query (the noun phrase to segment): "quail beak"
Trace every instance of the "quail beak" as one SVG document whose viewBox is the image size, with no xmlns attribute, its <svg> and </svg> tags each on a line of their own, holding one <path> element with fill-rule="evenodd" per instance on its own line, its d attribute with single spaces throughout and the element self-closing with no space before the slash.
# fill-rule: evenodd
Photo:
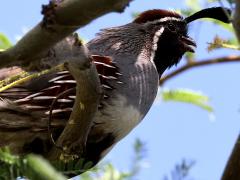
<svg viewBox="0 0 240 180">
<path fill-rule="evenodd" d="M 182 42 L 185 50 L 188 52 L 190 52 L 194 53 L 195 52 L 196 44 L 193 39 L 187 36 L 182 36 L 181 39 Z"/>
</svg>

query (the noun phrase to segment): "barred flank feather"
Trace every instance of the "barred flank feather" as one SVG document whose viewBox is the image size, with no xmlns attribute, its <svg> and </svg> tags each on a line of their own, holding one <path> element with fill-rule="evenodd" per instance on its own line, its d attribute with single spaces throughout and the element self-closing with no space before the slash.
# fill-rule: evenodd
<svg viewBox="0 0 240 180">
<path fill-rule="evenodd" d="M 45 115 L 49 115 L 49 109 L 52 102 L 58 95 L 58 94 L 63 92 L 76 86 L 76 82 L 72 76 L 68 71 L 60 71 L 46 78 L 46 77 L 33 80 L 33 83 L 37 83 L 40 88 L 32 90 L 31 88 L 28 88 L 28 85 L 21 85 L 17 87 L 12 88 L 0 93 L 0 97 L 3 98 L 9 99 L 18 104 L 22 107 L 32 111 L 45 111 Z M 99 75 L 100 81 L 104 90 L 110 90 L 114 89 L 109 82 L 114 81 L 118 83 L 123 83 L 119 79 L 120 74 L 116 65 L 112 61 L 110 57 L 104 56 L 92 55 L 93 59 L 96 66 L 97 71 Z M 57 99 L 56 103 L 54 104 L 54 108 L 52 112 L 53 116 L 59 118 L 63 118 L 67 119 L 71 112 L 74 103 L 75 95 L 75 90 L 65 94 Z M 47 85 L 41 87 L 42 82 L 47 80 Z M 104 95 L 102 99 L 107 99 L 108 95 Z M 103 107 L 102 103 L 99 108 Z M 46 82 L 43 83 L 46 84 Z"/>
</svg>

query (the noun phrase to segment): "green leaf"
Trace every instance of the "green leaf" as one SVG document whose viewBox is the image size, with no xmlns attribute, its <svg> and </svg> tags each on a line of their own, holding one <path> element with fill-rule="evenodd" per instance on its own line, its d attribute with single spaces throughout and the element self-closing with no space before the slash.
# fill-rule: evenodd
<svg viewBox="0 0 240 180">
<path fill-rule="evenodd" d="M 210 51 L 215 50 L 221 48 L 225 48 L 230 49 L 239 50 L 239 47 L 236 41 L 238 40 L 233 41 L 235 40 L 233 39 L 227 39 L 227 40 L 220 38 L 222 37 L 217 36 L 216 35 L 213 41 L 214 42 L 209 43 L 208 48 L 209 53 Z"/>
<path fill-rule="evenodd" d="M 206 2 L 210 3 L 217 2 L 219 0 L 209 0 Z"/>
<path fill-rule="evenodd" d="M 229 4 L 234 4 L 235 2 L 235 0 L 227 0 Z"/>
<path fill-rule="evenodd" d="M 46 160 L 41 157 L 37 155 L 36 155 L 31 154 L 26 157 L 26 162 L 28 166 L 28 168 L 26 174 L 28 178 L 36 180 L 47 180 L 45 179 L 52 180 L 67 180 L 67 178 L 65 177 L 60 173 L 55 170 Z"/>
<path fill-rule="evenodd" d="M 10 152 L 9 148 L 5 147 L 1 148 L 0 149 L 0 161 L 1 161 L 8 164 L 13 165 L 13 164 L 17 164 L 19 160 L 19 157 L 17 156 L 11 155 Z"/>
<path fill-rule="evenodd" d="M 24 167 L 22 160 L 22 159 L 15 155 L 12 155 L 10 152 L 9 148 L 5 147 L 1 147 L 0 150 L 0 162 L 1 166 L 0 171 L 0 179 L 14 179 L 21 176 L 21 169 L 25 168 Z"/>
<path fill-rule="evenodd" d="M 187 17 L 200 10 L 201 8 L 202 10 L 202 7 L 199 1 L 200 0 L 185 0 L 185 3 L 187 8 L 183 9 L 180 9 L 180 14 L 182 14 L 182 15 Z"/>
<path fill-rule="evenodd" d="M 201 9 L 200 1 L 198 0 L 186 0 L 185 3 L 187 6 L 189 8 L 193 11 L 197 12 L 198 11 Z"/>
<path fill-rule="evenodd" d="M 213 112 L 213 108 L 208 104 L 209 102 L 209 98 L 205 95 L 202 94 L 202 93 L 190 90 L 184 89 L 175 89 L 173 90 L 163 90 L 161 94 L 164 101 L 168 102 L 169 101 L 181 102 L 186 103 L 192 104 L 197 106 L 203 109 L 208 111 L 209 112 Z"/>
<path fill-rule="evenodd" d="M 234 33 L 234 29 L 232 25 L 232 24 L 223 23 L 223 22 L 217 20 L 211 19 L 203 19 L 206 21 L 212 22 L 212 23 L 217 25 L 230 32 L 230 33 Z"/>
<path fill-rule="evenodd" d="M 227 40 L 229 44 L 233 45 L 238 46 L 238 41 L 235 37 L 231 37 L 233 38 L 230 38 Z"/>
<path fill-rule="evenodd" d="M 12 46 L 11 42 L 9 40 L 4 34 L 0 33 L 0 50 L 3 50 L 8 48 Z"/>
<path fill-rule="evenodd" d="M 133 19 L 137 18 L 140 13 L 138 12 L 132 12 L 131 14 L 132 18 L 135 18 Z"/>
</svg>

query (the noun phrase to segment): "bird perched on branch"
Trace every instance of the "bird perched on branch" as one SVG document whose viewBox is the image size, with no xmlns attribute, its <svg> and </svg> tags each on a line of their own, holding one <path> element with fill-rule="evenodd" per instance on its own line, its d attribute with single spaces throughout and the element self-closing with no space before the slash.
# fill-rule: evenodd
<svg viewBox="0 0 240 180">
<path fill-rule="evenodd" d="M 188 24 L 200 18 L 213 18 L 224 22 L 229 23 L 228 13 L 231 12 L 227 9 L 217 7 L 202 10 L 186 18 L 184 18 L 176 12 L 156 9 L 143 12 L 132 22 L 122 26 L 105 29 L 100 32 L 94 39 L 87 43 L 87 47 L 91 53 L 98 73 L 103 91 L 103 97 L 101 100 L 86 142 L 86 153 L 84 158 L 96 164 L 102 158 L 143 119 L 151 107 L 157 94 L 159 83 L 159 79 L 165 70 L 179 63 L 183 55 L 187 52 L 193 52 L 196 45 L 194 41 L 188 36 Z M 0 94 L 2 99 L 0 103 L 0 146 L 9 146 L 13 152 L 20 154 L 25 154 L 31 152 L 43 154 L 47 152 L 51 146 L 51 141 L 48 137 L 48 129 L 46 125 L 46 119 L 48 118 L 52 101 L 56 100 L 51 112 L 53 120 L 51 126 L 54 133 L 54 139 L 58 138 L 64 128 L 64 124 L 68 119 L 71 112 L 75 97 L 75 91 L 70 91 L 57 98 L 56 97 L 61 93 L 76 86 L 76 82 L 68 71 L 60 71 L 39 77 L 29 82 L 7 90 Z"/>
</svg>

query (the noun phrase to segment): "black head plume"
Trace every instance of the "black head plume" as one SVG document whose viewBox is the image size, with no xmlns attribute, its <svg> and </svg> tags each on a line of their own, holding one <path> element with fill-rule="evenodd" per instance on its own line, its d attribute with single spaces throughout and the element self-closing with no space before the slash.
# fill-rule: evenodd
<svg viewBox="0 0 240 180">
<path fill-rule="evenodd" d="M 207 8 L 197 12 L 190 16 L 186 18 L 185 19 L 186 22 L 189 23 L 195 20 L 202 18 L 210 18 L 215 19 L 221 21 L 225 23 L 230 23 L 230 18 L 229 18 L 231 15 L 231 10 L 227 8 L 218 7 L 214 7 L 212 8 Z"/>
</svg>

